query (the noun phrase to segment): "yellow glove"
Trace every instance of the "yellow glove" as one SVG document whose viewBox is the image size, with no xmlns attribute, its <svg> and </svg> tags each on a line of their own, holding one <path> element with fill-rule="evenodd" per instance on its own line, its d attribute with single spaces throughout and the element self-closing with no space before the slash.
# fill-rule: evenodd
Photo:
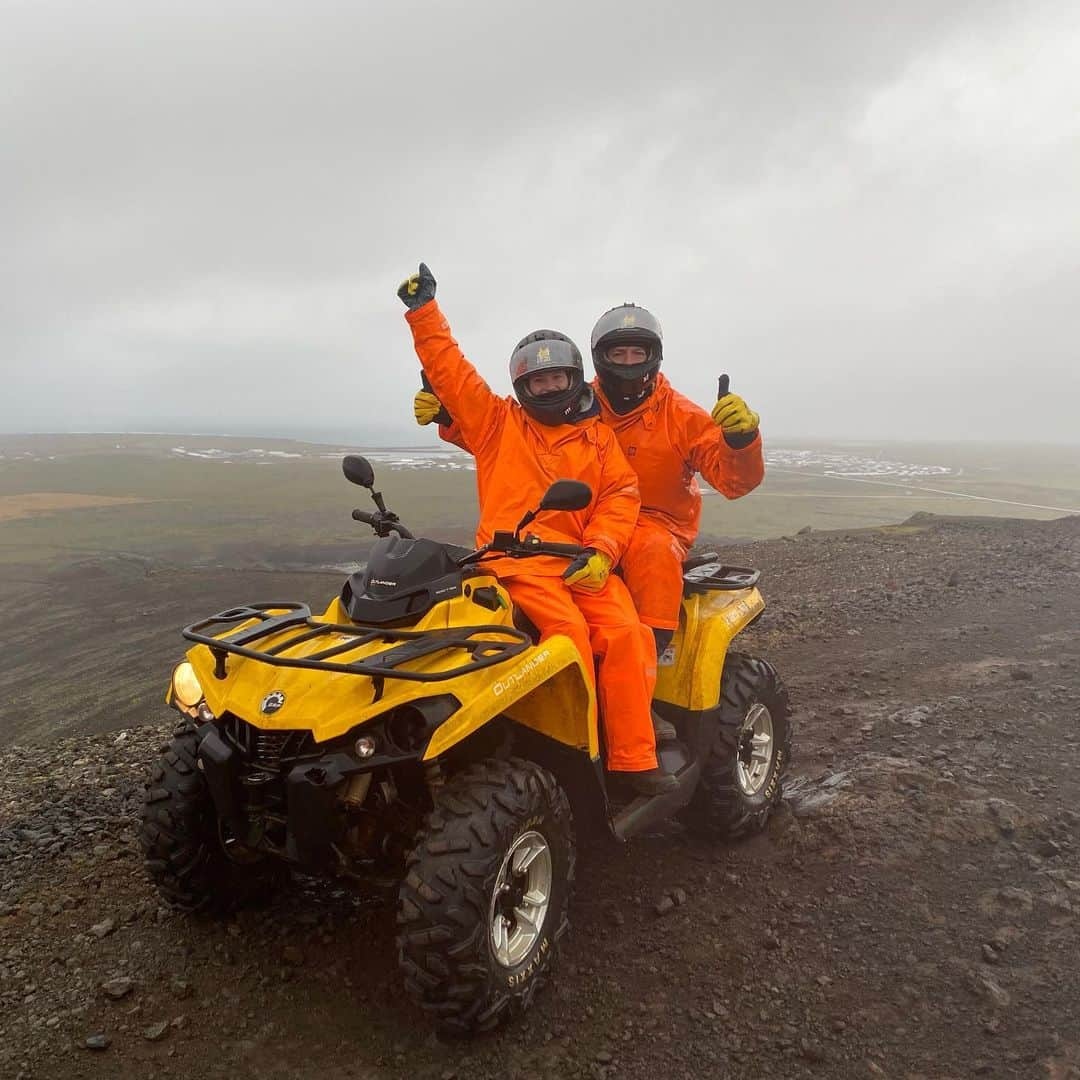
<svg viewBox="0 0 1080 1080">
<path fill-rule="evenodd" d="M 562 576 L 568 586 L 576 585 L 590 592 L 599 592 L 604 586 L 611 570 L 612 562 L 609 556 L 594 549 L 587 548 L 569 564 Z"/>
<path fill-rule="evenodd" d="M 725 435 L 744 436 L 756 432 L 759 425 L 759 415 L 750 409 L 742 398 L 729 392 L 729 376 L 725 374 L 718 379 L 718 400 L 711 413 L 714 423 L 721 428 Z"/>
<path fill-rule="evenodd" d="M 757 430 L 760 420 L 759 415 L 748 407 L 745 401 L 738 395 L 729 393 L 718 400 L 712 411 L 712 419 L 725 433 L 738 434 L 748 434 Z"/>
<path fill-rule="evenodd" d="M 434 393 L 422 389 L 415 394 L 414 401 L 414 415 L 418 426 L 426 426 L 436 421 L 443 410 L 440 400 Z"/>
</svg>

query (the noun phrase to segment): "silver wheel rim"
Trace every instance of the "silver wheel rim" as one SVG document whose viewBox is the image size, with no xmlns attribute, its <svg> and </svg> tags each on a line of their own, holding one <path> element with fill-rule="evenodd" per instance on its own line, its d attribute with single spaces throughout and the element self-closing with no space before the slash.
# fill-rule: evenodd
<svg viewBox="0 0 1080 1080">
<path fill-rule="evenodd" d="M 750 796 L 758 794 L 764 785 L 771 769 L 773 756 L 774 731 L 771 715 L 766 706 L 760 703 L 754 703 L 747 712 L 739 733 L 736 768 L 738 782 L 743 794 Z"/>
<path fill-rule="evenodd" d="M 489 933 L 492 954 L 502 967 L 515 967 L 525 959 L 539 938 L 550 904 L 553 876 L 551 851 L 543 835 L 535 831 L 528 831 L 517 838 L 504 858 L 497 877 L 490 906 Z"/>
</svg>

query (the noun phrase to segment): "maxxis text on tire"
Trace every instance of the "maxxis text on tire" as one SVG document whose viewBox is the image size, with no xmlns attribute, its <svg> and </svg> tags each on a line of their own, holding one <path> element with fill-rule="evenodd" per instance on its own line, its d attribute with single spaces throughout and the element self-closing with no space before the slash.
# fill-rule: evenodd
<svg viewBox="0 0 1080 1080">
<path fill-rule="evenodd" d="M 700 784 L 691 802 L 680 816 L 690 830 L 704 837 L 718 839 L 744 837 L 762 829 L 782 797 L 783 778 L 791 762 L 792 742 L 788 695 L 776 670 L 767 661 L 737 653 L 729 653 L 725 660 L 722 678 L 719 717 L 710 752 L 704 763 Z M 739 733 L 749 712 L 756 704 L 764 705 L 768 712 L 772 728 L 772 762 L 758 792 L 749 795 L 739 781 L 738 766 L 740 746 Z"/>
<path fill-rule="evenodd" d="M 480 761 L 457 774 L 440 791 L 407 860 L 399 907 L 399 961 L 408 994 L 433 1018 L 442 1034 L 463 1035 L 491 1029 L 528 1006 L 545 979 L 567 925 L 566 912 L 575 869 L 575 846 L 571 813 L 567 796 L 550 773 L 532 762 L 515 759 Z M 510 966 L 500 960 L 492 932 L 492 913 L 510 852 L 530 837 L 541 837 L 550 871 L 550 895 L 529 950 Z"/>
</svg>

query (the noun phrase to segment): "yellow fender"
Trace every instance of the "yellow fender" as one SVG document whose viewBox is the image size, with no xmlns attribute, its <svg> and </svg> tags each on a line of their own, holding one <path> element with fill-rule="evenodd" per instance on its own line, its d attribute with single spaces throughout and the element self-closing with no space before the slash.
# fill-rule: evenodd
<svg viewBox="0 0 1080 1080">
<path fill-rule="evenodd" d="M 466 738 L 498 714 L 505 714 L 515 721 L 569 746 L 589 753 L 592 758 L 598 757 L 596 707 L 592 681 L 587 678 L 579 653 L 571 640 L 563 635 L 555 635 L 521 655 L 515 662 L 493 667 L 469 678 L 477 683 L 475 696 L 469 700 L 463 699 L 463 707 L 437 729 L 431 739 L 424 755 L 425 760 L 435 758 Z"/>
<path fill-rule="evenodd" d="M 701 711 L 718 705 L 724 660 L 732 639 L 764 609 L 764 599 L 757 587 L 739 590 L 702 592 L 683 599 L 679 628 L 669 647 L 659 659 L 656 700 L 691 711 Z"/>
</svg>

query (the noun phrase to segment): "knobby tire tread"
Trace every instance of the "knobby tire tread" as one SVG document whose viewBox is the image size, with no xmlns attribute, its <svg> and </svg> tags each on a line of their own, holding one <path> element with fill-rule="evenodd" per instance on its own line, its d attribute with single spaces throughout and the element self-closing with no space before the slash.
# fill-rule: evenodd
<svg viewBox="0 0 1080 1080">
<path fill-rule="evenodd" d="M 567 927 L 566 911 L 574 874 L 575 855 L 571 811 L 566 795 L 550 773 L 531 762 L 513 757 L 508 760 L 489 759 L 471 765 L 452 778 L 439 793 L 406 863 L 406 874 L 400 890 L 398 951 L 407 994 L 435 1020 L 442 1034 L 461 1036 L 490 1030 L 527 1007 L 542 984 L 557 951 L 557 944 Z M 552 948 L 545 954 L 537 953 L 535 970 L 519 988 L 509 989 L 500 985 L 488 947 L 490 889 L 516 829 L 541 815 L 549 847 L 560 843 L 566 850 L 566 880 L 559 899 L 546 914 Z"/>
<path fill-rule="evenodd" d="M 249 901 L 267 897 L 281 881 L 285 871 L 269 862 L 240 867 L 230 863 L 221 849 L 217 834 L 216 815 L 210 792 L 197 766 L 200 731 L 191 720 L 179 722 L 169 743 L 163 749 L 146 786 L 138 834 L 148 872 L 163 897 L 172 907 L 187 912 L 229 912 Z"/>
<path fill-rule="evenodd" d="M 792 732 L 788 694 L 775 668 L 765 660 L 738 653 L 729 653 L 725 660 L 721 686 L 720 726 L 708 757 L 704 763 L 699 788 L 683 816 L 687 826 L 700 835 L 713 839 L 740 839 L 760 831 L 782 798 L 784 777 L 792 761 Z M 768 706 L 775 728 L 780 726 L 777 750 L 782 756 L 775 791 L 769 799 L 759 801 L 748 798 L 739 787 L 736 773 L 737 733 L 748 708 L 755 699 Z"/>
</svg>

